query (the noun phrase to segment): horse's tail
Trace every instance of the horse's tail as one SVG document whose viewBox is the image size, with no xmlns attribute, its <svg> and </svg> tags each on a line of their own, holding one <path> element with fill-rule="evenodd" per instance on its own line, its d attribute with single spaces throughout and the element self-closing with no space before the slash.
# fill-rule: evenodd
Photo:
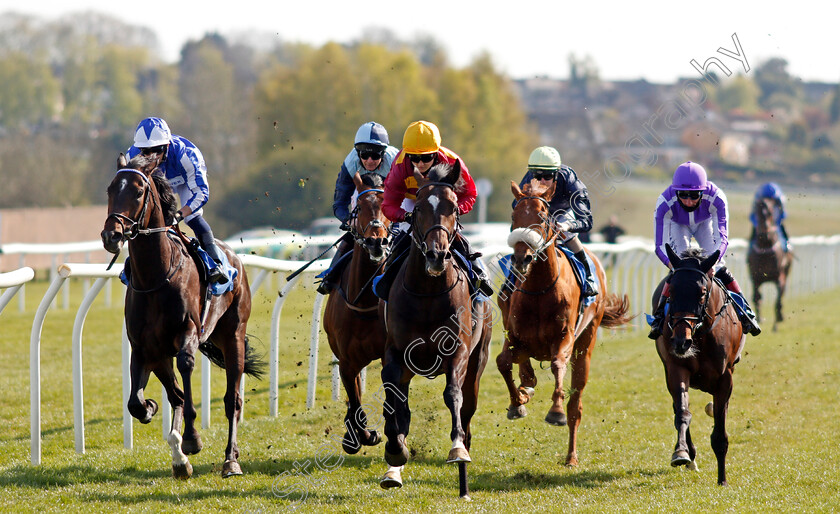
<svg viewBox="0 0 840 514">
<path fill-rule="evenodd" d="M 268 366 L 261 356 L 257 354 L 253 347 L 249 343 L 249 338 L 246 334 L 245 339 L 245 352 L 244 373 L 260 380 L 265 374 Z M 217 347 L 210 341 L 199 344 L 199 351 L 207 357 L 214 364 L 225 369 L 225 364 L 224 355 L 221 349 Z"/>
<path fill-rule="evenodd" d="M 599 326 L 610 328 L 615 328 L 628 323 L 632 320 L 634 316 L 628 315 L 629 307 L 629 298 L 626 294 L 621 297 L 615 294 L 611 293 L 606 295 L 604 300 L 606 304 L 604 315 Z"/>
</svg>

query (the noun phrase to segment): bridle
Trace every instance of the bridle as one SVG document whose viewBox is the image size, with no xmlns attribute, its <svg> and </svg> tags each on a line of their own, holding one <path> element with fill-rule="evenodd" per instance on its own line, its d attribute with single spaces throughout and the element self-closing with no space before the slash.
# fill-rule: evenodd
<svg viewBox="0 0 840 514">
<path fill-rule="evenodd" d="M 716 282 L 725 290 L 725 287 L 716 278 L 712 279 L 703 271 L 695 268 L 678 268 L 673 271 L 673 275 L 682 271 L 688 271 L 700 274 L 704 276 L 706 283 L 706 290 L 702 301 L 694 316 L 683 316 L 669 315 L 668 327 L 673 335 L 674 329 L 679 323 L 685 322 L 689 326 L 692 339 L 695 337 L 695 332 L 705 326 L 704 321 L 708 318 L 709 322 L 713 322 L 714 319 L 721 315 L 731 301 L 729 294 L 724 294 L 724 301 L 720 310 L 714 315 L 708 313 L 707 309 L 713 287 Z"/>
<path fill-rule="evenodd" d="M 416 205 L 412 215 L 411 226 L 411 235 L 412 241 L 422 254 L 426 254 L 429 250 L 426 240 L 429 234 L 435 230 L 442 230 L 447 234 L 448 245 L 451 245 L 457 232 L 457 226 L 460 224 L 458 210 L 455 210 L 455 227 L 452 231 L 442 224 L 435 224 L 428 228 L 422 236 L 422 239 L 418 239 L 416 227 L 417 223 L 417 209 Z M 454 185 L 443 182 L 430 182 L 418 188 L 416 196 L 425 188 L 437 186 L 445 186 L 455 191 Z"/>
<path fill-rule="evenodd" d="M 126 240 L 132 240 L 140 235 L 148 235 L 165 231 L 170 228 L 167 226 L 156 228 L 141 228 L 144 222 L 148 224 L 146 218 L 150 197 L 157 208 L 157 200 L 152 198 L 151 191 L 151 185 L 148 177 L 143 173 L 138 170 L 127 168 L 116 171 L 116 174 L 129 172 L 138 174 L 143 179 L 146 184 L 143 203 L 138 219 L 135 220 L 128 216 L 118 213 L 109 213 L 106 220 L 113 218 L 119 223 L 122 228 L 122 238 Z M 128 229 L 125 222 L 129 222 Z"/>
<path fill-rule="evenodd" d="M 558 232 L 553 230 L 551 224 L 550 217 L 539 216 L 542 220 L 539 226 L 542 232 L 541 236 L 544 242 L 537 248 L 533 250 L 536 255 L 541 255 L 550 247 L 552 247 L 558 235 Z M 546 208 L 546 212 L 550 213 L 550 204 L 544 197 L 530 195 L 517 198 L 514 203 L 513 208 L 515 210 L 518 204 L 524 200 L 535 199 L 541 202 Z M 522 227 L 533 231 L 535 230 L 529 227 Z"/>
<path fill-rule="evenodd" d="M 359 202 L 363 196 L 373 193 L 373 194 L 384 193 L 384 189 L 370 188 L 359 193 L 356 198 L 356 206 L 351 213 L 352 224 L 350 233 L 356 243 L 366 249 L 373 244 L 373 238 L 367 238 L 365 235 L 369 229 L 374 228 L 385 227 L 384 223 L 378 218 L 373 219 L 365 225 L 362 229 L 358 229 L 359 214 L 360 206 Z M 388 238 L 386 237 L 380 242 L 385 248 L 387 255 L 388 247 Z"/>
</svg>

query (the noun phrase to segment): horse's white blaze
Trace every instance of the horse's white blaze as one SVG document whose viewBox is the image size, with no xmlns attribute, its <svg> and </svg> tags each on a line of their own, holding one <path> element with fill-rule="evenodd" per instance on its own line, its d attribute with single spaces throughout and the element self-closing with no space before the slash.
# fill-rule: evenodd
<svg viewBox="0 0 840 514">
<path fill-rule="evenodd" d="M 169 435 L 168 442 L 172 450 L 173 466 L 178 465 L 184 465 L 188 463 L 188 458 L 181 450 L 182 436 L 177 432 L 171 431 Z"/>
<path fill-rule="evenodd" d="M 430 196 L 428 199 L 429 204 L 432 206 L 434 214 L 435 213 L 437 213 L 440 201 L 438 197 L 434 196 Z"/>
<path fill-rule="evenodd" d="M 527 244 L 530 248 L 535 249 L 541 248 L 545 244 L 545 240 L 539 232 L 533 229 L 525 227 L 517 228 L 512 230 L 508 238 L 507 244 L 511 247 L 514 247 L 516 243 L 523 242 Z"/>
</svg>

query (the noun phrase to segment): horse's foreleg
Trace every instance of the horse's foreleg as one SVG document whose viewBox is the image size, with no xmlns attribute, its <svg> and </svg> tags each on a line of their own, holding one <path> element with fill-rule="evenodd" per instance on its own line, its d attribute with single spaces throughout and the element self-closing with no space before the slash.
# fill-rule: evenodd
<svg viewBox="0 0 840 514">
<path fill-rule="evenodd" d="M 512 369 L 514 358 L 511 341 L 506 337 L 502 346 L 502 350 L 496 359 L 496 364 L 499 371 L 502 376 L 509 393 L 510 401 L 507 414 L 507 419 L 518 419 L 527 415 L 527 411 L 524 405 L 530 398 L 527 394 L 523 394 L 516 388 L 512 373 Z"/>
<path fill-rule="evenodd" d="M 667 378 L 668 388 L 673 400 L 674 420 L 674 424 L 678 434 L 677 441 L 671 460 L 671 466 L 678 466 L 687 464 L 693 460 L 690 455 L 687 439 L 688 428 L 691 420 L 691 414 L 689 410 L 689 389 L 688 374 L 685 370 L 681 369 L 677 372 L 672 372 L 669 370 Z"/>
<path fill-rule="evenodd" d="M 361 400 L 361 386 L 359 374 L 359 370 L 346 363 L 339 363 L 339 371 L 343 385 L 348 396 L 348 406 L 344 421 L 346 432 L 342 441 L 342 446 L 345 452 L 352 455 L 357 453 L 363 445 L 371 446 L 379 443 L 381 439 L 377 431 L 367 431 L 367 417 L 362 407 Z"/>
<path fill-rule="evenodd" d="M 565 393 L 563 390 L 563 382 L 568 362 L 570 357 L 568 349 L 572 349 L 572 344 L 570 340 L 564 340 L 561 344 L 560 349 L 551 361 L 551 370 L 555 380 L 555 388 L 552 397 L 552 404 L 545 418 L 546 423 L 558 426 L 565 426 L 567 423 L 567 417 L 563 405 L 565 398 Z M 567 337 L 567 339 L 571 337 L 570 333 Z M 569 348 L 565 350 L 562 348 Z"/>
<path fill-rule="evenodd" d="M 171 426 L 167 441 L 171 448 L 173 477 L 181 479 L 186 479 L 191 477 L 193 469 L 187 457 L 182 451 L 181 446 L 183 440 L 181 434 L 181 427 L 183 419 L 184 401 L 184 393 L 179 387 L 172 367 L 171 360 L 167 359 L 165 364 L 155 370 L 155 374 L 161 382 L 167 393 L 169 402 L 173 409 Z"/>
<path fill-rule="evenodd" d="M 786 276 L 783 274 L 781 274 L 776 283 L 777 287 L 777 296 L 775 304 L 776 323 L 783 321 L 782 302 L 782 298 L 785 292 L 786 286 Z M 774 331 L 776 328 L 775 323 L 774 325 Z"/>
<path fill-rule="evenodd" d="M 150 371 L 146 369 L 144 360 L 140 351 L 134 350 L 131 355 L 130 364 L 131 392 L 127 404 L 127 408 L 130 414 L 144 424 L 149 423 L 158 409 L 158 404 L 153 400 L 144 398 L 144 390 L 148 382 L 150 375 Z"/>
<path fill-rule="evenodd" d="M 385 363 L 381 372 L 381 378 L 386 398 L 382 408 L 385 419 L 384 431 L 387 438 L 384 451 L 386 462 L 392 467 L 402 466 L 408 461 L 409 453 L 405 442 L 410 426 L 410 412 L 408 402 L 408 379 L 403 384 L 403 368 L 397 351 L 391 346 L 384 359 Z"/>
<path fill-rule="evenodd" d="M 188 455 L 196 454 L 202 449 L 203 445 L 200 437 L 195 427 L 196 411 L 193 398 L 191 379 L 195 365 L 194 348 L 190 351 L 185 343 L 176 358 L 178 369 L 182 377 L 184 393 L 184 405 L 183 410 L 184 416 L 184 421 L 183 440 L 181 444 L 181 448 L 184 453 Z"/>
<path fill-rule="evenodd" d="M 721 376 L 717 390 L 714 395 L 714 427 L 711 436 L 711 445 L 716 457 L 718 470 L 718 485 L 727 485 L 726 477 L 725 460 L 728 449 L 728 436 L 726 432 L 725 425 L 728 408 L 728 404 L 731 394 L 733 385 L 732 374 L 729 369 Z"/>
<path fill-rule="evenodd" d="M 470 462 L 469 452 L 466 447 L 464 429 L 462 424 L 461 413 L 464 402 L 463 387 L 465 378 L 467 374 L 470 355 L 468 351 L 469 345 L 462 342 L 452 357 L 446 373 L 447 384 L 443 393 L 444 402 L 450 411 L 452 428 L 450 434 L 452 446 L 447 459 L 447 463 L 460 462 Z"/>
<path fill-rule="evenodd" d="M 520 392 L 526 394 L 529 400 L 533 395 L 537 382 L 537 378 L 532 365 L 530 358 L 524 358 L 519 363 L 519 375 L 520 383 L 519 388 Z"/>
<path fill-rule="evenodd" d="M 761 322 L 760 313 L 760 304 L 762 297 L 760 291 L 760 283 L 757 277 L 753 276 L 753 285 L 754 289 L 753 302 L 757 322 Z"/>
</svg>

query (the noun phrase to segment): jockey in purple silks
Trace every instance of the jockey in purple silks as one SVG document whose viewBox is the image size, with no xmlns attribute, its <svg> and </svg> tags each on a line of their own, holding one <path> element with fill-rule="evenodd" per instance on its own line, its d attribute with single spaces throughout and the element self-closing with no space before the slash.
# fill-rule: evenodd
<svg viewBox="0 0 840 514">
<path fill-rule="evenodd" d="M 723 259 L 728 245 L 728 208 L 726 196 L 713 182 L 708 181 L 705 169 L 697 163 L 685 162 L 676 169 L 670 186 L 659 196 L 654 214 L 655 230 L 655 251 L 657 256 L 668 268 L 672 267 L 664 249 L 667 242 L 678 256 L 689 248 L 692 236 L 706 257 L 720 250 L 720 259 L 715 265 L 715 277 L 723 283 L 736 304 L 745 333 L 757 336 L 761 331 L 754 314 L 743 295 L 736 280 L 726 267 Z M 665 314 L 665 307 L 670 297 L 670 275 L 664 286 L 651 326 L 650 339 L 656 339 L 661 335 L 662 325 Z"/>
</svg>

